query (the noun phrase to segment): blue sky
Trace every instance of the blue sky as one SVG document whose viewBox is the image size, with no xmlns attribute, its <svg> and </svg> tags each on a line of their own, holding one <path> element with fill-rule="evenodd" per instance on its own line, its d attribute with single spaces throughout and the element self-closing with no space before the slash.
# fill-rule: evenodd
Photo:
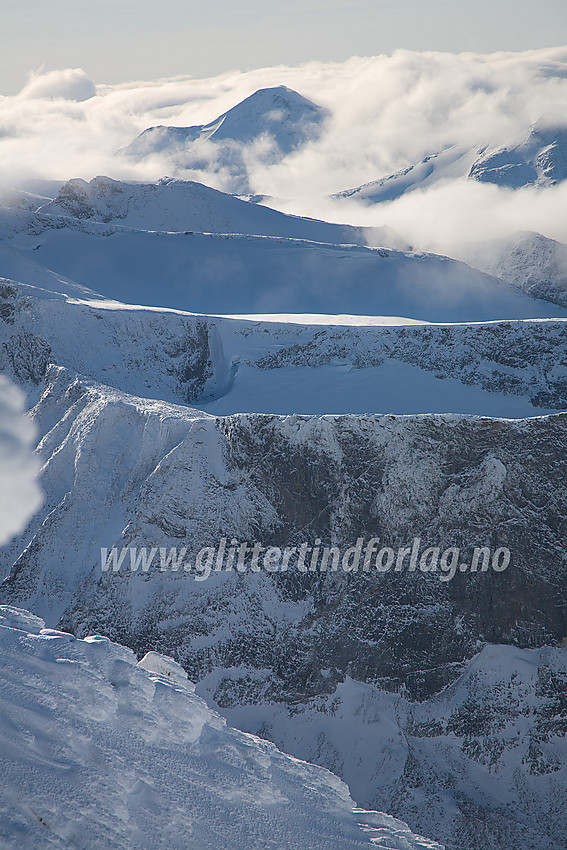
<svg viewBox="0 0 567 850">
<path fill-rule="evenodd" d="M 232 68 L 247 69 L 283 63 L 293 65 L 312 60 L 343 60 L 352 55 L 374 55 L 402 48 L 419 50 L 468 51 L 518 50 L 567 44 L 567 0 L 387 0 L 282 2 L 278 0 L 217 0 L 213 2 L 194 2 L 187 0 L 0 0 L 0 24 L 4 41 L 0 55 L 0 93 L 13 94 L 23 86 L 30 70 L 81 67 L 97 82 L 111 83 L 176 75 L 209 76 Z"/>
</svg>

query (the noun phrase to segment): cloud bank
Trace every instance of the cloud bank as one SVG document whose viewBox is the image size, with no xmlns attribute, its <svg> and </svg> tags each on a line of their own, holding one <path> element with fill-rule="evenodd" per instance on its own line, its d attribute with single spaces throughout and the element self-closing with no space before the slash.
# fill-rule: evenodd
<svg viewBox="0 0 567 850">
<path fill-rule="evenodd" d="M 39 99 L 59 99 L 77 101 L 84 101 L 96 95 L 96 87 L 82 69 L 67 69 L 44 73 L 32 73 L 28 82 L 18 96 L 22 99 L 30 98 Z"/>
<path fill-rule="evenodd" d="M 542 114 L 555 113 L 567 122 L 567 47 L 515 53 L 477 54 L 416 53 L 404 50 L 377 57 L 355 57 L 343 63 L 313 62 L 297 68 L 282 66 L 241 73 L 236 71 L 203 80 L 180 78 L 98 87 L 78 69 L 34 75 L 19 95 L 0 98 L 0 185 L 24 185 L 37 178 L 60 180 L 105 174 L 118 179 L 153 180 L 166 175 L 198 180 L 224 190 L 234 189 L 230 168 L 216 166 L 215 155 L 203 156 L 202 167 L 183 171 L 175 161 L 159 154 L 139 163 L 116 154 L 145 128 L 159 124 L 182 126 L 207 123 L 261 87 L 283 84 L 331 110 L 332 116 L 322 137 L 275 164 L 267 164 L 261 151 L 247 151 L 247 168 L 252 191 L 282 199 L 280 206 L 289 211 L 327 217 L 353 224 L 391 225 L 420 247 L 504 234 L 518 228 L 533 228 L 559 239 L 567 239 L 567 224 L 562 221 L 566 197 L 564 189 L 511 192 L 458 179 L 371 209 L 354 202 L 339 205 L 327 199 L 329 194 L 375 179 L 412 164 L 452 144 L 481 145 L 507 143 L 524 133 Z"/>
</svg>

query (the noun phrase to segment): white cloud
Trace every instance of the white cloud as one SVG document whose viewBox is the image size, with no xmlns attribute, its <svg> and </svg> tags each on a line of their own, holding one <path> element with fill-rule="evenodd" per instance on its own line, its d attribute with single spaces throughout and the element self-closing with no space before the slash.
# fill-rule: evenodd
<svg viewBox="0 0 567 850">
<path fill-rule="evenodd" d="M 512 196 L 496 188 L 460 181 L 409 196 L 375 211 L 359 206 L 338 207 L 327 200 L 328 194 L 387 175 L 453 143 L 496 144 L 507 142 L 521 134 L 544 113 L 556 113 L 567 119 L 567 48 L 552 48 L 521 53 L 476 54 L 418 53 L 402 50 L 378 57 L 354 57 L 343 63 L 312 62 L 297 68 L 282 66 L 247 72 L 231 72 L 204 80 L 180 78 L 97 87 L 95 95 L 85 74 L 73 69 L 34 77 L 19 96 L 0 98 L 0 184 L 14 184 L 30 177 L 64 179 L 105 174 L 120 179 L 153 180 L 165 175 L 196 179 L 229 191 L 234 180 L 224 161 L 209 155 L 204 168 L 183 172 L 175 161 L 159 155 L 138 164 L 115 153 L 146 127 L 158 124 L 181 126 L 208 122 L 259 88 L 284 84 L 332 110 L 332 118 L 324 136 L 276 165 L 268 165 L 260 152 L 247 151 L 246 160 L 253 191 L 295 200 L 286 205 L 290 211 L 340 219 L 360 224 L 391 224 L 418 244 L 442 244 L 455 236 L 476 238 L 478 234 L 533 226 L 554 237 L 567 239 L 567 226 L 561 213 L 562 192 L 528 192 Z"/>
<path fill-rule="evenodd" d="M 67 69 L 44 73 L 31 73 L 29 80 L 18 96 L 22 98 L 30 98 L 39 99 L 43 98 L 54 99 L 58 98 L 75 101 L 84 101 L 96 95 L 96 88 L 94 84 L 82 69 Z"/>
<path fill-rule="evenodd" d="M 4 376 L 0 376 L 0 545 L 4 545 L 16 534 L 23 531 L 29 520 L 42 504 L 43 497 L 36 479 L 40 463 L 32 451 L 36 430 L 32 422 L 24 414 L 25 395 Z"/>
</svg>

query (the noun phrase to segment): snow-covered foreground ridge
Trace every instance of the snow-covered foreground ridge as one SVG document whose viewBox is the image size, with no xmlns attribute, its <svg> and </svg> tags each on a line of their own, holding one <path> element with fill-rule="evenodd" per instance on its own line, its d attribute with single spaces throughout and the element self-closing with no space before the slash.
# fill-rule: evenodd
<svg viewBox="0 0 567 850">
<path fill-rule="evenodd" d="M 79 641 L 70 634 L 45 628 L 42 620 L 23 610 L 0 605 L 0 743 L 0 840 L 2 847 L 29 850 L 76 847 L 106 850 L 114 848 L 230 850 L 273 847 L 283 850 L 336 850 L 372 847 L 399 850 L 441 850 L 439 845 L 413 835 L 404 824 L 382 814 L 356 809 L 345 785 L 334 774 L 281 753 L 273 744 L 231 728 L 197 696 L 183 669 L 171 659 L 150 651 L 138 664 L 134 653 L 97 635 Z"/>
</svg>

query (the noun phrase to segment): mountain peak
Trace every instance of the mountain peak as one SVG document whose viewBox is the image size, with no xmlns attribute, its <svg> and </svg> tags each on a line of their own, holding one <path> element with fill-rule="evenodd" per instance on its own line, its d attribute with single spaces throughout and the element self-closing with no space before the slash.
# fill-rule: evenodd
<svg viewBox="0 0 567 850">
<path fill-rule="evenodd" d="M 249 192 L 242 149 L 261 140 L 266 143 L 262 155 L 264 161 L 276 161 L 318 137 L 329 114 L 328 110 L 284 85 L 259 89 L 207 124 L 179 127 L 159 125 L 147 128 L 121 152 L 126 155 L 140 159 L 165 153 L 179 169 L 202 168 L 204 153 L 203 143 L 214 143 L 217 166 L 233 174 L 235 180 L 232 191 Z"/>
</svg>

